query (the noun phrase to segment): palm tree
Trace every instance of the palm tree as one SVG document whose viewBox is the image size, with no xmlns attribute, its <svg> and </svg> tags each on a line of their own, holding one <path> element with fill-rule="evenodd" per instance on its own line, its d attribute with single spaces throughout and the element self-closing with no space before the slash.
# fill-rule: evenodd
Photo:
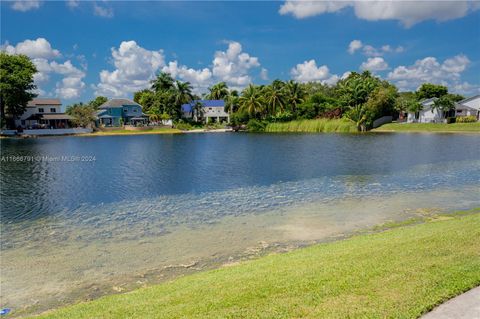
<svg viewBox="0 0 480 319">
<path fill-rule="evenodd" d="M 276 114 L 279 111 L 283 112 L 285 105 L 285 93 L 282 86 L 275 85 L 272 82 L 272 85 L 266 86 L 263 91 L 265 99 L 267 105 L 268 113 L 272 115 Z"/>
<path fill-rule="evenodd" d="M 154 80 L 151 80 L 151 87 L 155 92 L 164 91 L 170 90 L 174 88 L 174 80 L 169 73 L 164 72 L 160 72 Z"/>
<path fill-rule="evenodd" d="M 221 82 L 216 84 L 209 88 L 210 93 L 207 96 L 208 99 L 216 100 L 220 100 L 225 99 L 227 98 L 229 94 L 228 87 L 225 82 Z"/>
<path fill-rule="evenodd" d="M 188 103 L 192 101 L 193 97 L 192 90 L 193 88 L 190 82 L 185 82 L 177 81 L 175 82 L 176 86 L 175 103 L 176 105 L 180 105 Z"/>
<path fill-rule="evenodd" d="M 227 97 L 225 101 L 225 112 L 227 112 L 231 115 L 238 110 L 239 100 L 239 96 L 238 91 L 234 90 L 232 90 Z"/>
<path fill-rule="evenodd" d="M 303 102 L 306 94 L 302 86 L 298 83 L 292 80 L 291 80 L 286 83 L 285 87 L 285 91 L 286 101 L 291 107 L 292 112 L 296 112 L 297 106 Z"/>
<path fill-rule="evenodd" d="M 251 116 L 254 117 L 258 115 L 263 113 L 264 110 L 263 105 L 264 102 L 259 90 L 259 88 L 251 84 L 242 91 L 242 95 L 239 99 L 240 108 L 245 111 Z"/>
<path fill-rule="evenodd" d="M 192 119 L 194 119 L 197 121 L 202 118 L 203 118 L 204 114 L 204 104 L 201 102 L 197 100 L 193 105 L 192 108 Z"/>
</svg>

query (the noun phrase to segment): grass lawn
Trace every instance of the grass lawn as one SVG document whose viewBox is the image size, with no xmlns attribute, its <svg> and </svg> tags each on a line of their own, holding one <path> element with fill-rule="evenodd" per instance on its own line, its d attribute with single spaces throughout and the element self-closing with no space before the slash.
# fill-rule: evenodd
<svg viewBox="0 0 480 319">
<path fill-rule="evenodd" d="M 165 127 L 166 128 L 156 128 L 149 130 L 141 130 L 137 131 L 127 130 L 122 129 L 110 131 L 99 131 L 91 133 L 83 134 L 77 134 L 80 136 L 100 136 L 123 135 L 134 135 L 157 134 L 164 134 L 181 133 L 181 131 L 177 129 Z"/>
<path fill-rule="evenodd" d="M 283 254 L 271 255 L 237 265 L 183 277 L 167 283 L 137 290 L 130 293 L 105 297 L 92 302 L 82 303 L 44 314 L 41 318 L 416 318 L 446 300 L 480 284 L 480 209 L 468 215 L 453 215 L 425 223 L 396 228 L 379 233 L 359 235 L 346 240 L 316 245 Z"/>
<path fill-rule="evenodd" d="M 475 132 L 480 133 L 480 122 L 473 123 L 455 123 L 451 124 L 437 123 L 391 123 L 383 125 L 380 127 L 371 131 L 376 132 Z"/>
</svg>

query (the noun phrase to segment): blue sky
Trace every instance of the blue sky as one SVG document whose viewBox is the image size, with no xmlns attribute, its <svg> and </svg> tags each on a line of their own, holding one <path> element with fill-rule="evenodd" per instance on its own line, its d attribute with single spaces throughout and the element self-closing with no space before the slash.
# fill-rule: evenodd
<svg viewBox="0 0 480 319">
<path fill-rule="evenodd" d="M 161 70 L 171 72 L 176 78 L 191 82 L 197 92 L 203 92 L 213 83 L 224 81 L 231 87 L 240 89 L 251 82 L 262 84 L 277 78 L 334 83 L 349 71 L 370 70 L 376 74 L 395 83 L 401 90 L 413 90 L 425 81 L 448 85 L 452 91 L 467 95 L 480 94 L 480 2 L 457 1 L 385 2 L 341 2 L 337 1 L 295 2 L 269 1 L 265 2 L 143 2 L 69 1 L 65 2 L 39 1 L 1 1 L 1 48 L 11 53 L 24 53 L 31 57 L 40 71 L 35 78 L 41 96 L 58 96 L 66 103 L 89 100 L 96 95 L 131 97 L 133 92 L 146 87 L 155 73 Z"/>
</svg>

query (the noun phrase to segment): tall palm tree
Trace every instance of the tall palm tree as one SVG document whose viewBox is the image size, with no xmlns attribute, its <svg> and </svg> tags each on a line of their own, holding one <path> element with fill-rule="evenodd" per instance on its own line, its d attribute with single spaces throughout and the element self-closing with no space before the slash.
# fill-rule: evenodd
<svg viewBox="0 0 480 319">
<path fill-rule="evenodd" d="M 204 112 L 204 104 L 201 102 L 197 100 L 193 105 L 192 108 L 192 119 L 194 119 L 197 121 L 202 118 L 203 118 Z"/>
<path fill-rule="evenodd" d="M 267 108 L 267 112 L 272 115 L 273 115 L 280 111 L 283 112 L 285 105 L 285 93 L 281 86 L 278 86 L 273 84 L 265 87 L 263 92 Z"/>
<path fill-rule="evenodd" d="M 285 88 L 286 102 L 290 105 L 291 109 L 292 112 L 296 112 L 297 106 L 303 102 L 306 94 L 304 89 L 303 88 L 299 83 L 292 80 L 291 80 L 286 83 Z"/>
<path fill-rule="evenodd" d="M 250 116 L 255 117 L 262 114 L 264 111 L 264 102 L 263 98 L 260 93 L 260 90 L 254 85 L 251 84 L 242 91 L 242 95 L 239 99 L 240 108 L 248 113 Z"/>
<path fill-rule="evenodd" d="M 208 99 L 217 100 L 225 99 L 228 97 L 229 93 L 228 87 L 226 83 L 224 82 L 220 82 L 216 84 L 209 88 L 209 93 L 207 96 Z"/>
<path fill-rule="evenodd" d="M 231 115 L 238 110 L 239 100 L 239 96 L 238 91 L 234 90 L 233 90 L 229 92 L 229 94 L 225 100 L 225 112 L 227 112 Z"/>
<path fill-rule="evenodd" d="M 174 80 L 169 73 L 164 72 L 160 72 L 154 80 L 151 80 L 151 87 L 155 92 L 164 91 L 170 90 L 174 88 Z"/>
<path fill-rule="evenodd" d="M 176 88 L 175 97 L 175 103 L 176 105 L 180 105 L 188 103 L 192 101 L 193 100 L 193 96 L 192 92 L 193 88 L 190 82 L 186 82 L 176 81 L 175 83 Z"/>
</svg>

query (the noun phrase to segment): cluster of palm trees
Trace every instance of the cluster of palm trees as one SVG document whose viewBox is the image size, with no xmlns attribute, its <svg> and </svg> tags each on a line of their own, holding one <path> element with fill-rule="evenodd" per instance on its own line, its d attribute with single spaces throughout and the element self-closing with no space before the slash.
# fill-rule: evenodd
<svg viewBox="0 0 480 319">
<path fill-rule="evenodd" d="M 225 82 L 221 82 L 209 88 L 209 92 L 206 96 L 207 99 L 222 99 L 226 101 L 226 109 L 230 114 L 238 112 L 246 113 L 251 118 L 256 118 L 263 119 L 281 113 L 290 112 L 295 113 L 299 104 L 303 103 L 307 95 L 305 88 L 300 84 L 294 81 L 284 82 L 280 80 L 274 80 L 271 84 L 259 86 L 251 84 L 244 88 L 239 95 L 238 90 L 229 90 Z"/>
</svg>

